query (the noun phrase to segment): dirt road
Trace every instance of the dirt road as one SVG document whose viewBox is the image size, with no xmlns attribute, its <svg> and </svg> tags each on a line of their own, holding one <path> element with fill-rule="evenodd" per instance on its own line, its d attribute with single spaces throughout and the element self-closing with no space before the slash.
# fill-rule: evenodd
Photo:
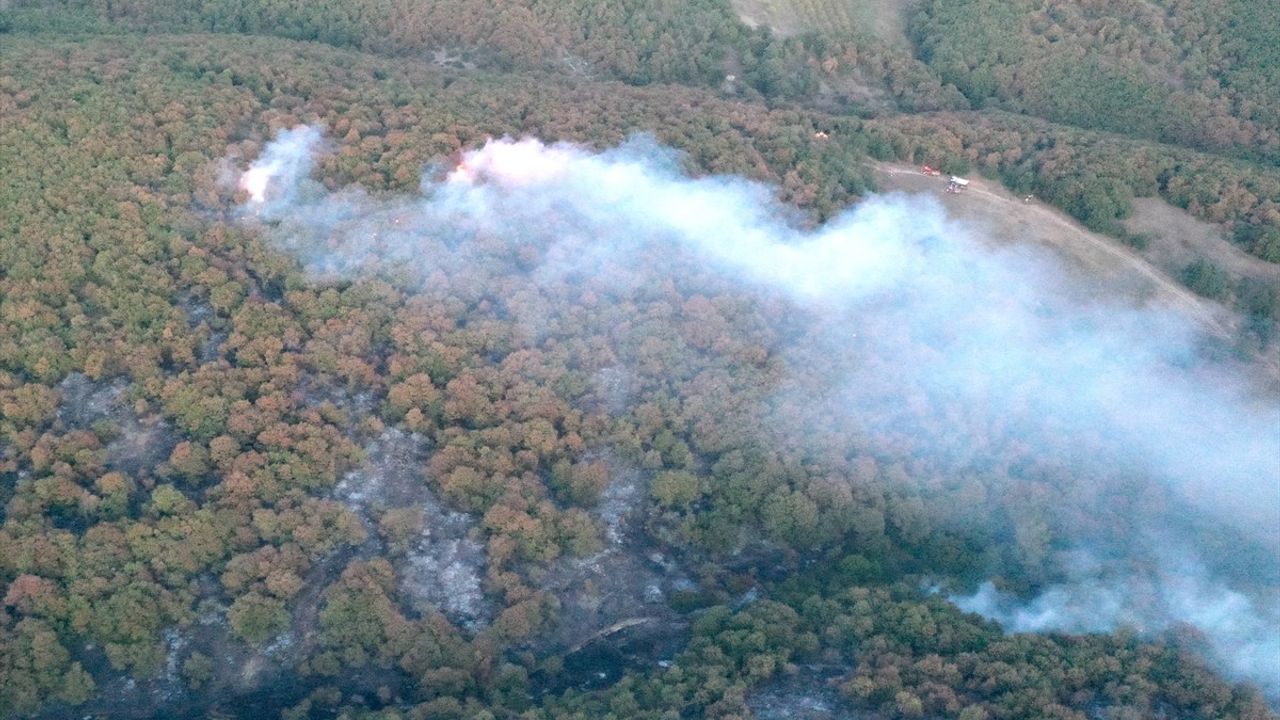
<svg viewBox="0 0 1280 720">
<path fill-rule="evenodd" d="M 1208 332 L 1227 341 L 1234 336 L 1235 315 L 1220 305 L 1196 295 L 1115 240 L 1093 233 L 1062 212 L 1036 200 L 1026 203 L 998 184 L 974 177 L 965 191 L 956 195 L 945 193 L 946 178 L 922 175 L 917 168 L 896 164 L 878 162 L 872 164 L 884 190 L 935 194 L 953 216 L 978 226 L 997 242 L 1008 243 L 1029 241 L 1051 249 L 1071 266 L 1082 271 L 1081 278 L 1099 286 L 1098 291 L 1120 290 L 1141 301 L 1176 308 L 1196 320 Z"/>
</svg>

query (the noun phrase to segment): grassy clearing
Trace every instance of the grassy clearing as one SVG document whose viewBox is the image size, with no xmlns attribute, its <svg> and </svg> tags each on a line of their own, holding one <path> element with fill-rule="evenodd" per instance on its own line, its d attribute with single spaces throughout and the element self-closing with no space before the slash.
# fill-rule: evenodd
<svg viewBox="0 0 1280 720">
<path fill-rule="evenodd" d="M 915 0 L 731 0 L 741 19 L 749 25 L 767 25 L 780 35 L 795 35 L 813 31 L 837 34 L 869 33 L 893 45 L 906 46 L 905 17 Z"/>
</svg>

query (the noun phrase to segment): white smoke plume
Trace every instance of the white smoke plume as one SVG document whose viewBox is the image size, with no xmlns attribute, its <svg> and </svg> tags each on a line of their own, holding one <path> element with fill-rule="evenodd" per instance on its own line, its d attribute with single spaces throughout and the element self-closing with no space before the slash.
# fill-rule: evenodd
<svg viewBox="0 0 1280 720">
<path fill-rule="evenodd" d="M 294 199 L 293 192 L 310 171 L 314 155 L 321 143 L 322 133 L 316 128 L 308 125 L 282 131 L 263 153 L 239 179 L 239 188 L 247 193 L 250 210 L 284 206 Z"/>
<path fill-rule="evenodd" d="M 1152 575 L 1111 575 L 1099 567 L 1080 568 L 1071 582 L 1052 586 L 1027 602 L 997 590 L 993 583 L 985 581 L 973 595 L 949 597 L 959 608 L 994 620 L 1008 631 L 1036 633 L 1050 632 L 1095 633 L 1126 627 L 1144 635 L 1161 632 L 1180 625 L 1194 629 L 1201 637 L 1209 655 L 1232 679 L 1253 681 L 1274 699 L 1280 696 L 1280 597 L 1273 593 L 1264 598 L 1252 598 L 1209 580 L 1203 567 L 1190 563 L 1184 555 L 1177 566 L 1164 566 Z"/>
<path fill-rule="evenodd" d="M 1178 513 L 1154 501 L 1146 482 L 1153 478 L 1191 509 L 1195 527 L 1210 526 L 1250 546 L 1260 565 L 1230 570 L 1217 549 L 1188 549 L 1183 573 L 1161 563 L 1138 580 L 1156 600 L 1132 603 L 1134 584 L 1064 568 L 1068 580 L 1020 609 L 997 597 L 991 587 L 958 602 L 1019 630 L 1101 630 L 1124 624 L 1164 627 L 1181 621 L 1200 629 L 1227 671 L 1280 690 L 1273 667 L 1255 661 L 1276 647 L 1280 529 L 1280 407 L 1241 379 L 1200 360 L 1194 325 L 1170 311 L 1095 298 L 1042 253 L 984 243 L 981 230 L 957 223 L 931 199 L 898 195 L 870 198 L 819 228 L 807 228 L 762 185 L 729 177 L 692 178 L 679 171 L 674 155 L 641 138 L 600 154 L 572 145 L 502 139 L 468 152 L 448 176 L 426 175 L 416 196 L 374 197 L 355 187 L 327 194 L 306 178 L 321 137 L 315 129 L 283 132 L 242 180 L 251 197 L 248 209 L 315 273 L 326 276 L 376 271 L 428 284 L 453 280 L 454 272 L 514 257 L 532 284 L 574 282 L 603 291 L 681 281 L 675 256 L 695 259 L 693 266 L 769 303 L 781 298 L 795 311 L 794 335 L 779 338 L 777 350 L 793 371 L 773 402 L 773 416 L 759 420 L 783 442 L 806 443 L 825 437 L 863 437 L 907 463 L 927 455 L 950 480 L 974 473 L 1036 477 L 1035 487 L 1010 486 L 1009 492 L 1055 493 L 1060 502 L 1104 510 L 1093 527 L 1087 509 L 1069 523 L 1051 515 L 1036 522 L 1149 560 L 1159 554 L 1147 538 Z M 1051 548 L 1038 548 L 1036 523 L 1014 518 L 1023 555 L 1051 561 Z M 537 333 L 537 308 L 512 310 Z M 1224 572 L 1251 587 L 1221 587 Z M 953 518 L 976 518 L 978 510 L 957 507 Z"/>
</svg>

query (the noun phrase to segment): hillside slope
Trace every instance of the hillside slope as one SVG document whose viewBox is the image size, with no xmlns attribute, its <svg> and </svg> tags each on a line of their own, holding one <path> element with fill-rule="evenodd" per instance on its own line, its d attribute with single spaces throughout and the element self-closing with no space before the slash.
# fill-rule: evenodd
<svg viewBox="0 0 1280 720">
<path fill-rule="evenodd" d="M 1242 334 L 1256 321 L 1244 307 L 1225 304 L 1226 288 L 1213 298 L 1190 291 L 1183 276 L 1191 262 L 1210 262 L 1225 269 L 1226 277 L 1245 278 L 1244 283 L 1257 283 L 1257 287 L 1280 287 L 1280 267 L 1254 258 L 1225 240 L 1216 229 L 1153 197 L 1135 200 L 1139 209 L 1127 224 L 1134 230 L 1155 238 L 1147 248 L 1139 250 L 1116 243 L 1114 239 L 1090 230 L 1075 219 L 1033 197 L 1029 203 L 997 183 L 974 176 L 968 189 L 960 194 L 945 193 L 945 178 L 925 176 L 914 166 L 881 162 L 873 163 L 878 187 L 887 191 L 927 194 L 941 202 L 950 214 L 972 225 L 975 235 L 1008 245 L 1030 244 L 1048 249 L 1071 269 L 1076 280 L 1095 297 L 1127 297 L 1144 306 L 1166 308 L 1191 318 L 1198 328 L 1224 347 L 1233 347 L 1267 387 L 1280 388 L 1280 344 L 1241 343 Z"/>
<path fill-rule="evenodd" d="M 927 177 L 913 167 L 898 164 L 878 163 L 875 167 L 881 188 L 899 191 L 927 193 L 942 202 L 949 213 L 972 224 L 976 235 L 1006 244 L 1029 243 L 1053 250 L 1062 259 L 1075 268 L 1078 278 L 1092 283 L 1099 297 L 1115 294 L 1128 295 L 1156 306 L 1164 306 L 1189 315 L 1207 331 L 1223 339 L 1232 337 L 1231 316 L 1227 309 L 1197 296 L 1147 262 L 1137 253 L 1116 244 L 1113 240 L 1093 232 L 1065 214 L 1038 201 L 1025 202 L 998 184 L 974 177 L 964 192 L 956 194 L 945 193 L 945 178 Z"/>
<path fill-rule="evenodd" d="M 1070 578 L 1070 560 L 1083 544 L 1118 556 L 1123 571 L 1164 572 L 1163 555 L 1133 556 L 1148 522 L 1201 547 L 1226 587 L 1265 591 L 1280 583 L 1274 560 L 1244 532 L 1208 520 L 1128 447 L 1162 433 L 1109 433 L 1091 413 L 1045 422 L 1038 397 L 1057 388 L 1073 354 L 989 381 L 980 354 L 940 386 L 932 369 L 969 350 L 966 332 L 873 301 L 828 308 L 740 281 L 660 227 L 627 255 L 633 229 L 696 191 L 735 202 L 665 216 L 733 221 L 770 207 L 766 231 L 795 239 L 867 195 L 875 177 L 865 158 L 927 155 L 1046 182 L 1085 219 L 1115 220 L 1126 187 L 1176 194 L 1194 179 L 1238 180 L 1239 167 L 1195 154 L 1158 153 L 1128 175 L 1067 154 L 1068 139 L 1107 157 L 1115 138 L 1044 125 L 981 127 L 988 115 L 888 116 L 874 122 L 750 98 L 726 88 L 595 80 L 539 65 L 514 73 L 258 35 L 140 33 L 116 24 L 4 34 L 0 50 L 0 522 L 0 717 L 473 718 L 741 717 L 791 679 L 818 678 L 840 710 L 886 717 L 1150 717 L 1271 718 L 1258 689 L 1218 674 L 1201 634 L 1163 619 L 1147 632 L 1015 633 L 960 609 L 932 588 L 965 593 L 984 579 L 1025 598 Z M 682 155 L 637 141 L 646 156 L 642 181 L 674 184 L 662 203 L 581 207 L 596 187 L 523 206 L 444 179 L 458 161 L 506 134 L 575 143 L 589 167 L 641 130 Z M 1126 279 L 1131 260 L 1042 207 L 1027 207 L 980 180 L 971 196 L 943 199 L 954 212 L 1017 235 L 1049 227 L 1046 242 L 1071 241 L 1090 271 Z M 320 138 L 314 165 L 295 164 L 298 211 L 274 216 L 237 183 L 249 166 L 270 167 L 295 133 Z M 1264 202 L 1244 194 L 1205 209 L 1235 223 L 1270 222 Z M 1001 282 L 967 294 L 968 275 L 943 285 L 967 298 L 1034 300 L 1037 288 Z M 311 4 L 206 3 L 256 17 L 305 16 Z M 458 212 L 496 198 L 502 211 L 486 217 Z M 954 305 L 969 330 L 995 324 Z M 910 170 L 897 167 L 881 183 L 917 183 Z M 1194 301 L 1140 273 L 1173 303 Z M 1263 188 L 1275 175 L 1257 170 L 1243 187 Z M 915 285 L 888 288 L 909 309 Z M 343 4 L 316 4 L 341 27 Z M 83 2 L 109 15 L 135 6 Z M 1139 431 L 1162 419 L 1135 415 Z"/>
</svg>

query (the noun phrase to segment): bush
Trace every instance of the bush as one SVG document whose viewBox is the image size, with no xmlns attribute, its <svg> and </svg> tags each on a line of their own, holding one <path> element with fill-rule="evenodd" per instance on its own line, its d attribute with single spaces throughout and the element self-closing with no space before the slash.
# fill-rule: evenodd
<svg viewBox="0 0 1280 720">
<path fill-rule="evenodd" d="M 1143 251 L 1149 248 L 1153 237 L 1147 233 L 1136 233 L 1125 231 L 1121 234 L 1120 238 L 1125 244 L 1139 251 Z"/>
<path fill-rule="evenodd" d="M 1228 293 L 1228 274 L 1211 262 L 1201 259 L 1192 263 L 1183 271 L 1182 278 L 1185 285 L 1198 294 L 1213 299 L 1223 299 Z"/>
</svg>

